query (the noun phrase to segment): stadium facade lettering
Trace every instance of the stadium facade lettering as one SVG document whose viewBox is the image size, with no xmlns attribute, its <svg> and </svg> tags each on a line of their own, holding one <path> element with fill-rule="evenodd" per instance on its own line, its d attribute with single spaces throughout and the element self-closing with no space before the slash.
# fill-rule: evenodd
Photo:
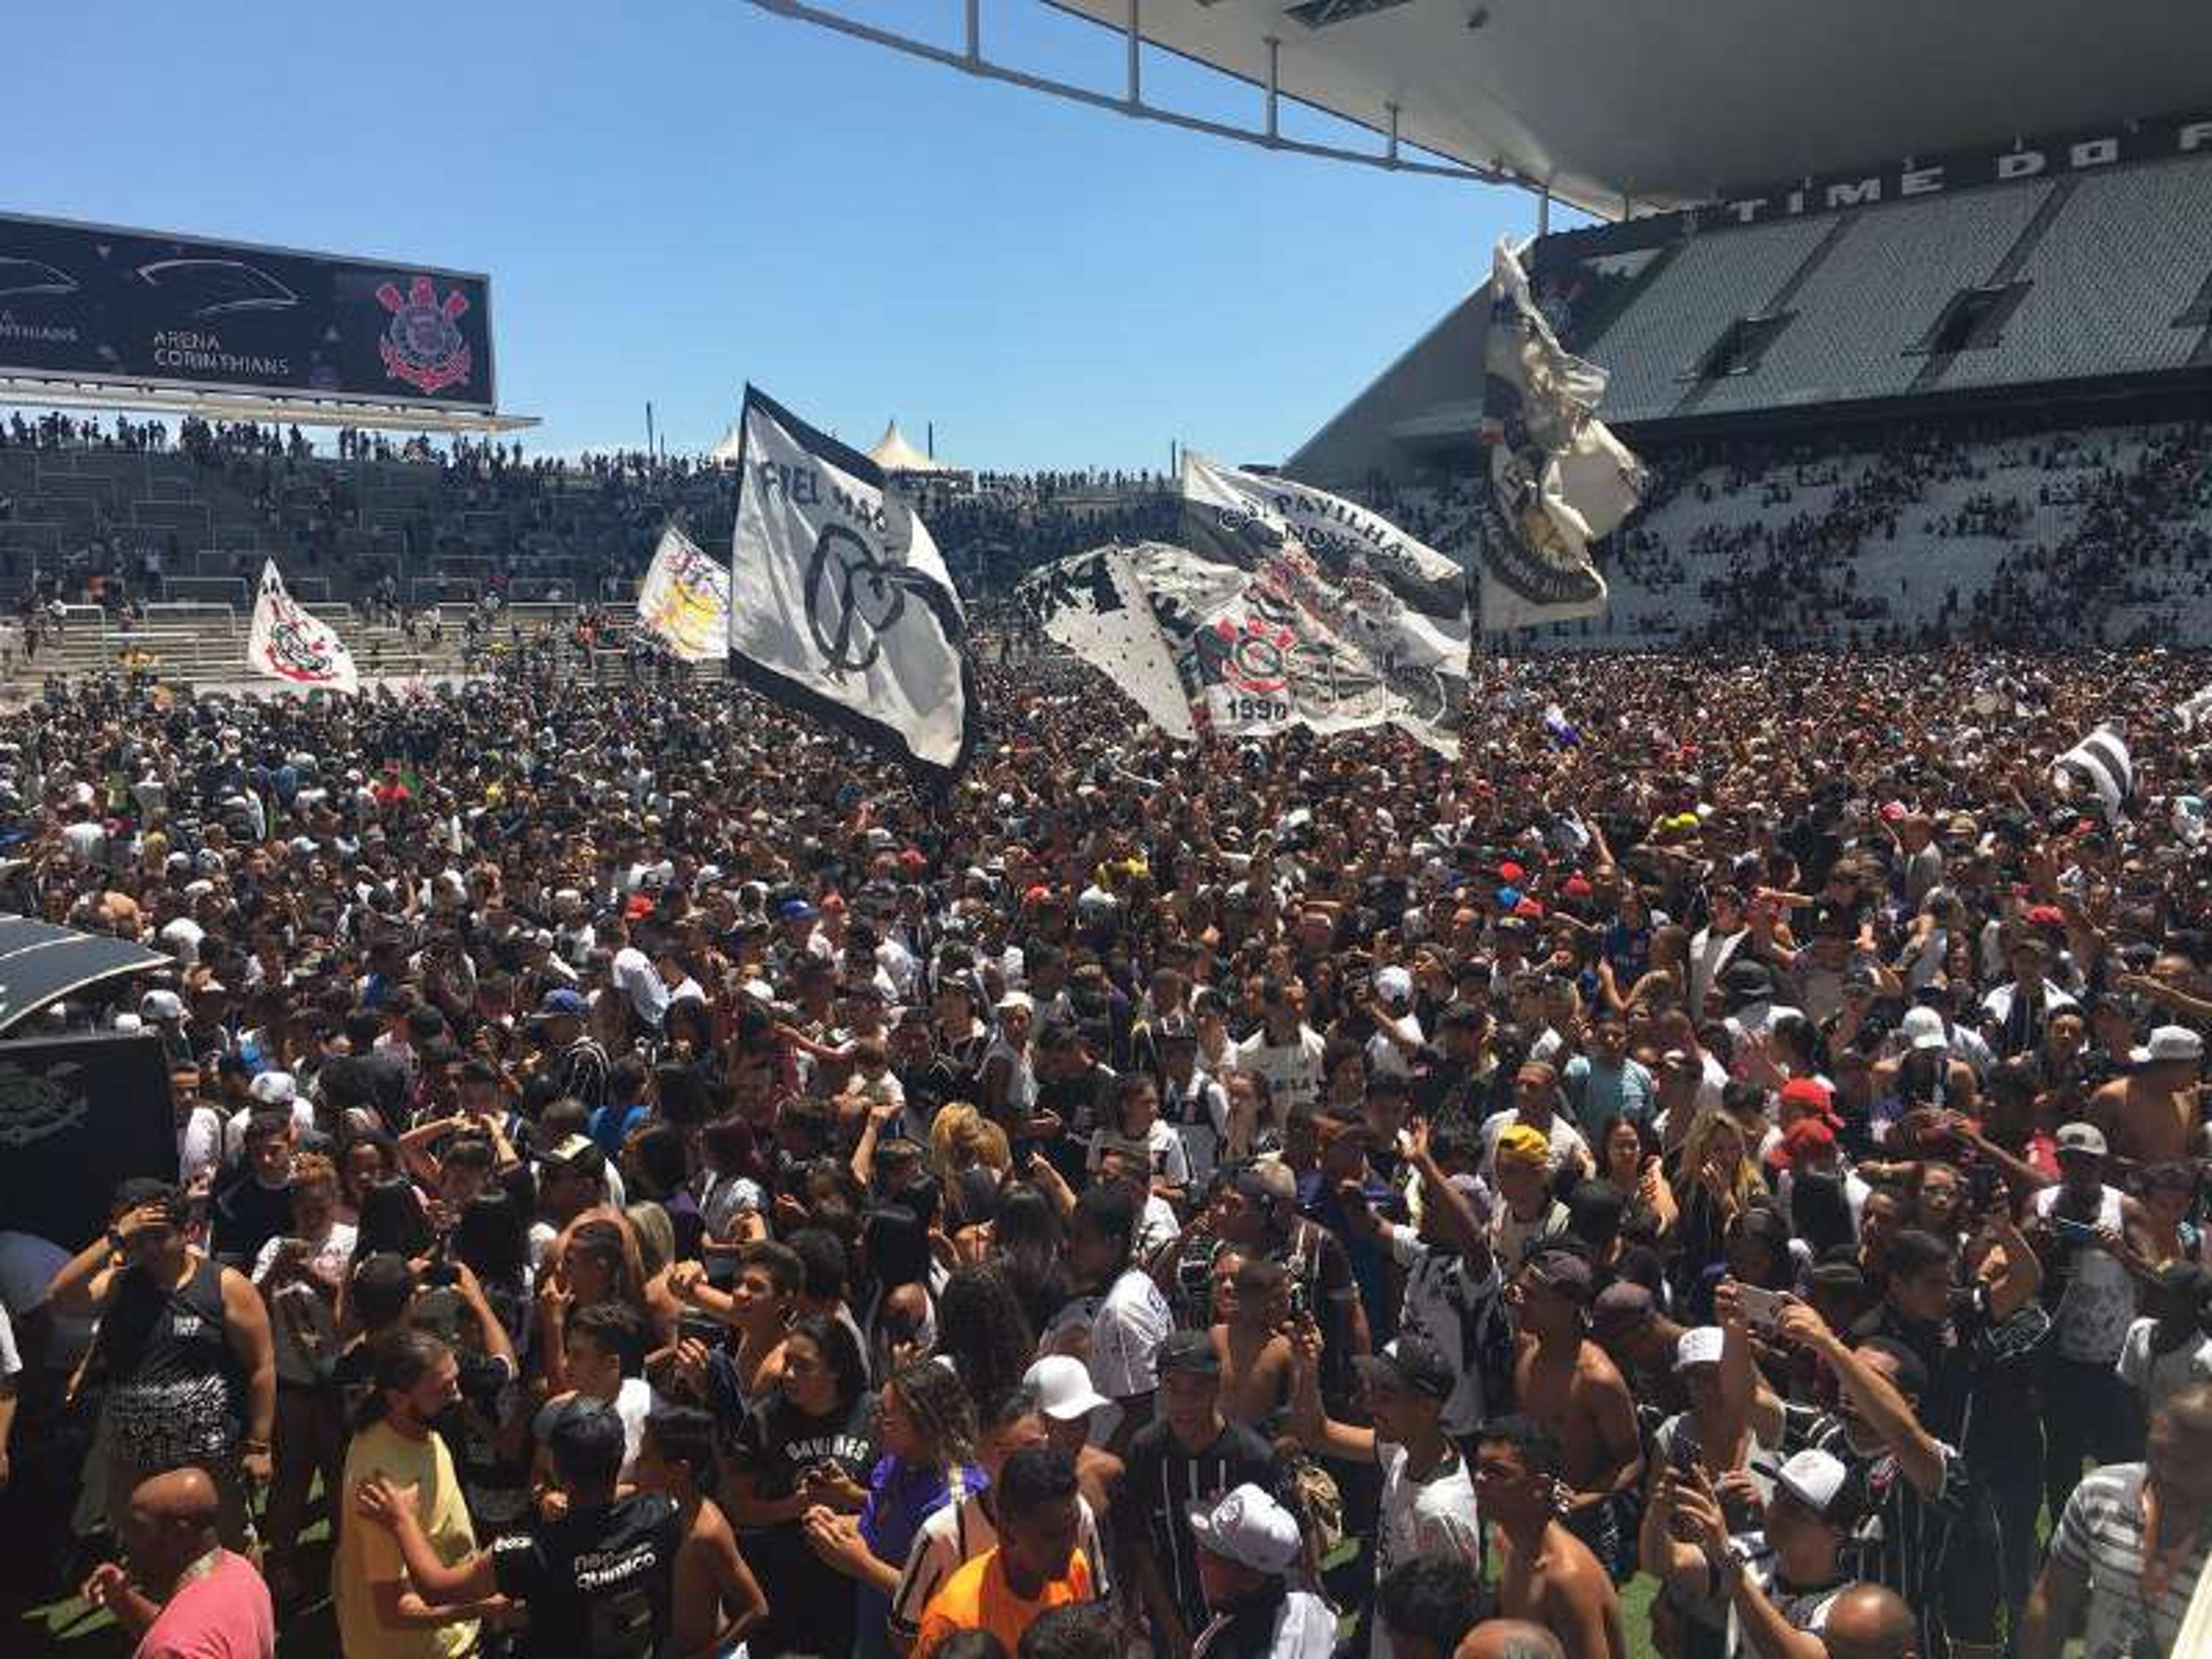
<svg viewBox="0 0 2212 1659">
<path fill-rule="evenodd" d="M 2021 139 L 1997 145 L 1892 161 L 1842 173 L 1724 190 L 1711 203 L 1547 238 L 1545 257 L 1585 257 L 1662 244 L 1686 234 L 1920 198 L 1953 191 L 2081 173 L 2118 165 L 2200 156 L 2212 163 L 2212 115 L 2200 114 L 2135 121 L 2117 128 Z"/>
</svg>

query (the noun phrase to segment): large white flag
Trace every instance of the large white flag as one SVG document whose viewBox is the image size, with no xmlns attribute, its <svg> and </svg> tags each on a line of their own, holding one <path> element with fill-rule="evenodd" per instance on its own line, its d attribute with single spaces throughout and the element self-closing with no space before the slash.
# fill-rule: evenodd
<svg viewBox="0 0 2212 1659">
<path fill-rule="evenodd" d="M 1468 572 L 1370 509 L 1292 480 L 1231 468 L 1186 450 L 1181 479 L 1186 549 L 1142 549 L 1135 563 L 1150 592 L 1173 603 L 1178 622 L 1199 616 L 1200 629 L 1177 641 L 1186 678 L 1221 731 L 1254 731 L 1300 723 L 1324 732 L 1396 723 L 1443 752 L 1455 752 L 1468 684 L 1470 628 Z"/>
<path fill-rule="evenodd" d="M 743 414 L 739 489 L 732 557 L 729 642 L 732 672 L 771 698 L 830 722 L 941 779 L 955 775 L 966 764 L 979 717 L 963 611 L 941 556 L 921 520 L 898 498 L 885 492 L 883 472 L 866 457 L 808 424 L 749 386 Z"/>
<path fill-rule="evenodd" d="M 1022 581 L 1016 596 L 1036 619 L 1046 635 L 1103 673 L 1169 737 L 1188 741 L 1198 734 L 1171 645 L 1153 613 L 1127 550 L 1109 545 L 1057 562 Z"/>
<path fill-rule="evenodd" d="M 1489 491 L 1481 513 L 1481 626 L 1495 630 L 1600 614 L 1607 605 L 1607 586 L 1590 561 L 1589 544 L 1616 529 L 1639 501 L 1645 480 L 1639 463 L 1595 415 L 1607 379 L 1603 370 L 1565 351 L 1534 303 L 1514 249 L 1501 238 L 1494 254 L 1491 313 L 1486 337 L 1484 441 L 1489 447 Z"/>
<path fill-rule="evenodd" d="M 301 609 L 287 592 L 274 560 L 266 562 L 260 580 L 247 646 L 247 666 L 256 674 L 305 688 L 325 688 L 349 694 L 358 693 L 358 678 L 350 653 L 328 625 Z"/>
<path fill-rule="evenodd" d="M 640 623 L 666 642 L 678 657 L 694 663 L 724 656 L 728 647 L 730 597 L 729 572 L 672 525 L 665 531 L 639 592 L 636 608 Z"/>
<path fill-rule="evenodd" d="M 1129 550 L 1133 568 L 1176 655 L 1179 673 L 1205 728 L 1219 736 L 1270 736 L 1298 726 L 1327 733 L 1395 724 L 1439 752 L 1455 756 L 1467 679 L 1437 666 L 1383 665 L 1359 636 L 1344 630 L 1347 613 L 1338 593 L 1294 546 L 1273 556 L 1253 571 L 1179 547 L 1148 542 Z"/>
</svg>

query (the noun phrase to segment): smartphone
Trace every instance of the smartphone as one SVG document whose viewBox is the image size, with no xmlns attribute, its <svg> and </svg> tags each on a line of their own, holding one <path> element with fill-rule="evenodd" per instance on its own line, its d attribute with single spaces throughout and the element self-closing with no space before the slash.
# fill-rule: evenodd
<svg viewBox="0 0 2212 1659">
<path fill-rule="evenodd" d="M 1764 1332 L 1771 1332 L 1778 1324 L 1782 1305 L 1781 1293 L 1753 1285 L 1738 1284 L 1737 1300 L 1749 1324 L 1755 1329 Z"/>
<path fill-rule="evenodd" d="M 678 1338 L 697 1341 L 712 1348 L 720 1341 L 723 1332 L 720 1322 L 710 1315 L 693 1310 L 679 1313 Z"/>
<path fill-rule="evenodd" d="M 2054 1214 L 2049 1218 L 2051 1231 L 2060 1238 L 2080 1243 L 2094 1243 L 2099 1241 L 2099 1231 L 2094 1224 Z"/>
<path fill-rule="evenodd" d="M 1669 1443 L 1668 1460 L 1670 1468 L 1679 1475 L 1686 1477 L 1697 1469 L 1703 1448 L 1688 1419 L 1685 1417 L 1677 1423 Z"/>
<path fill-rule="evenodd" d="M 1302 1279 L 1293 1279 L 1288 1288 L 1288 1307 L 1291 1318 L 1295 1322 L 1303 1322 L 1310 1313 L 1310 1301 L 1307 1284 Z"/>
</svg>

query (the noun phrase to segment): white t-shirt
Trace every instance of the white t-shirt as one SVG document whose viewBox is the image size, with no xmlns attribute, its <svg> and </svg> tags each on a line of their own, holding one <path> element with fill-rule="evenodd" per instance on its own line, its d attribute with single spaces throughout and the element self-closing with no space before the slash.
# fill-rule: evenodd
<svg viewBox="0 0 2212 1659">
<path fill-rule="evenodd" d="M 1448 1466 L 1425 1480 L 1416 1480 L 1408 1472 L 1410 1456 L 1403 1446 L 1376 1441 L 1376 1455 L 1385 1478 L 1376 1522 L 1376 1574 L 1378 1585 L 1397 1565 L 1418 1558 L 1462 1559 L 1474 1572 L 1481 1569 L 1481 1540 L 1474 1487 L 1462 1456 L 1452 1451 Z M 1369 1659 L 1392 1659 L 1393 1650 L 1383 1620 L 1373 1620 Z"/>
<path fill-rule="evenodd" d="M 1303 1024 L 1295 1042 L 1280 1045 L 1270 1044 L 1264 1028 L 1236 1046 L 1236 1068 L 1266 1079 L 1276 1114 L 1281 1117 L 1301 1105 L 1310 1105 L 1318 1099 L 1323 1082 L 1324 1038 Z"/>
<path fill-rule="evenodd" d="M 2212 1382 L 2212 1337 L 2200 1330 L 2192 1333 L 2172 1351 L 2154 1352 L 2153 1335 L 2157 1322 L 2150 1316 L 2136 1318 L 2128 1329 L 2116 1366 L 2118 1375 L 2143 1397 L 2147 1416 L 2156 1412 L 2174 1392 L 2193 1382 Z"/>
<path fill-rule="evenodd" d="M 1478 1370 L 1462 1363 L 1468 1348 L 1467 1327 L 1500 1291 L 1495 1258 L 1480 1279 L 1471 1273 L 1463 1256 L 1455 1249 L 1424 1243 L 1413 1229 L 1394 1225 L 1388 1228 L 1391 1255 L 1406 1272 L 1400 1331 L 1430 1343 L 1452 1364 L 1457 1376 L 1453 1392 L 1445 1403 L 1440 1421 L 1446 1433 L 1457 1437 L 1470 1434 L 1484 1422 L 1487 1410 Z"/>
<path fill-rule="evenodd" d="M 1150 1393 L 1158 1389 L 1158 1351 L 1174 1328 L 1171 1310 L 1151 1276 L 1133 1267 L 1120 1275 L 1099 1305 L 1091 1331 L 1088 1367 L 1094 1387 L 1110 1400 L 1117 1401 Z"/>
</svg>

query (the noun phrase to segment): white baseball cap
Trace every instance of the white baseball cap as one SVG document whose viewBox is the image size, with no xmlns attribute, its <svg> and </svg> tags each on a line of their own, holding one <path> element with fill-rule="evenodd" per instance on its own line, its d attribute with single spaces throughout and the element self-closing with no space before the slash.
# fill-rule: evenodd
<svg viewBox="0 0 2212 1659">
<path fill-rule="evenodd" d="M 1754 1464 L 1760 1473 L 1769 1474 L 1782 1492 L 1832 1527 L 1846 1530 L 1856 1523 L 1861 1506 L 1861 1489 L 1848 1466 L 1829 1452 L 1808 1447 L 1778 1465 Z"/>
<path fill-rule="evenodd" d="M 1024 1385 L 1036 1393 L 1042 1414 L 1058 1422 L 1076 1421 L 1111 1402 L 1096 1389 L 1084 1361 L 1069 1355 L 1052 1355 L 1036 1361 L 1024 1376 Z"/>
<path fill-rule="evenodd" d="M 1271 1577 L 1283 1573 L 1298 1558 L 1302 1538 L 1297 1521 L 1279 1502 L 1259 1486 L 1248 1483 L 1238 1486 L 1213 1502 L 1194 1504 L 1188 1513 L 1193 1539 L 1207 1552 Z"/>
<path fill-rule="evenodd" d="M 2170 1024 L 2155 1028 L 2150 1035 L 2144 1058 L 2152 1062 L 2201 1060 L 2203 1052 L 2203 1041 L 2198 1034 L 2186 1027 Z"/>
<path fill-rule="evenodd" d="M 253 1077 L 248 1086 L 249 1096 L 256 1103 L 266 1105 L 290 1103 L 296 1097 L 298 1091 L 295 1078 L 287 1071 L 264 1071 Z"/>
<path fill-rule="evenodd" d="M 1397 1003 L 1409 1001 L 1413 997 L 1413 985 L 1411 972 L 1401 965 L 1389 965 L 1376 969 L 1373 977 L 1373 988 L 1376 994 L 1386 1002 Z"/>
<path fill-rule="evenodd" d="M 185 1011 L 181 999 L 173 990 L 155 989 L 146 993 L 142 998 L 139 1012 L 142 1019 L 154 1021 L 183 1019 Z"/>
<path fill-rule="evenodd" d="M 1917 1051 L 1949 1048 L 1949 1041 L 1941 1014 L 1933 1008 L 1917 1006 L 1906 1011 L 1899 1024 L 1899 1030 L 1911 1049 Z"/>
<path fill-rule="evenodd" d="M 1679 1371 L 1698 1365 L 1720 1364 L 1723 1352 L 1724 1334 L 1720 1327 L 1706 1326 L 1685 1329 L 1678 1339 L 1674 1366 Z"/>
</svg>

